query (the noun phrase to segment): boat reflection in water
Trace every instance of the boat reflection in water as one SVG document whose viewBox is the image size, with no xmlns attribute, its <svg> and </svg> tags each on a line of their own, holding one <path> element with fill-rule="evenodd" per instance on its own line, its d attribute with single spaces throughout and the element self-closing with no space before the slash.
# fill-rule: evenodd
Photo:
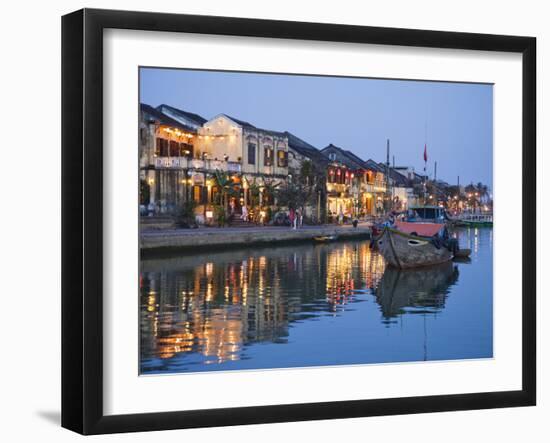
<svg viewBox="0 0 550 443">
<path fill-rule="evenodd" d="M 399 270 L 387 268 L 381 254 L 370 249 L 368 241 L 353 241 L 266 248 L 245 249 L 142 260 L 140 277 L 140 373 L 145 374 L 298 367 L 424 360 L 427 356 L 421 344 L 425 341 L 427 321 L 429 332 L 438 339 L 430 344 L 429 359 L 479 358 L 492 356 L 492 279 L 485 276 L 493 270 L 487 235 L 470 238 L 480 243 L 474 254 L 472 265 L 449 262 L 434 268 Z M 456 265 L 461 269 L 460 284 Z M 450 308 L 447 299 L 454 300 Z"/>
<path fill-rule="evenodd" d="M 432 266 L 402 270 L 391 267 L 387 268 L 378 286 L 375 291 L 376 297 L 384 317 L 388 319 L 405 313 L 414 314 L 437 313 L 444 308 L 446 299 L 450 291 L 450 287 L 457 282 L 459 272 L 457 266 L 451 262 L 446 262 L 441 264 Z"/>
</svg>

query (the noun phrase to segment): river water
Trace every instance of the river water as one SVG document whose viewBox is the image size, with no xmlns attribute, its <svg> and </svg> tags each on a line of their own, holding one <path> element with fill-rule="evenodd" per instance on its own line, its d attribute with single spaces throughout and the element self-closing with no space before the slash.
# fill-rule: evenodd
<svg viewBox="0 0 550 443">
<path fill-rule="evenodd" d="M 491 358 L 493 351 L 493 322 L 492 269 L 493 233 L 491 228 L 467 228 L 456 231 L 461 246 L 473 249 L 469 262 L 453 262 L 430 268 L 402 271 L 386 267 L 382 256 L 369 248 L 369 242 L 364 240 L 263 248 L 242 249 L 142 260 L 140 277 L 140 373 L 146 374 L 299 367 L 434 360 Z"/>
</svg>

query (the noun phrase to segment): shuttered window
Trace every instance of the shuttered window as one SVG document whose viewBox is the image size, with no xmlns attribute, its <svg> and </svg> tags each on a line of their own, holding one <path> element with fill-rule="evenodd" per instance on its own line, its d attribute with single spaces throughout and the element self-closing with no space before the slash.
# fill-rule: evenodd
<svg viewBox="0 0 550 443">
<path fill-rule="evenodd" d="M 247 155 L 249 165 L 254 165 L 256 162 L 256 145 L 253 143 L 248 143 L 248 157 Z"/>
</svg>

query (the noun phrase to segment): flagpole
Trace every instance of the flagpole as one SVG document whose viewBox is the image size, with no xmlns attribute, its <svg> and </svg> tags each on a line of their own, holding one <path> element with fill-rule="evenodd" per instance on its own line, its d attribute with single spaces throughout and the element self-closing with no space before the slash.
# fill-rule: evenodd
<svg viewBox="0 0 550 443">
<path fill-rule="evenodd" d="M 424 170 L 424 205 L 426 205 L 426 201 L 427 181 L 427 162 L 428 158 L 427 151 L 427 143 L 425 143 L 424 156 L 424 163 L 425 161 Z"/>
</svg>

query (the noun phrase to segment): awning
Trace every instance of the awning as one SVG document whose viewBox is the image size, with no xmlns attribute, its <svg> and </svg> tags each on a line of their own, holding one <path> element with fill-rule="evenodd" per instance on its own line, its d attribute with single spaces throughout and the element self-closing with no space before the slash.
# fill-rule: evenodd
<svg viewBox="0 0 550 443">
<path fill-rule="evenodd" d="M 397 221 L 395 224 L 395 228 L 398 230 L 408 234 L 416 233 L 418 236 L 431 237 L 439 233 L 439 232 L 444 226 L 444 224 L 428 223 L 414 223 Z"/>
</svg>

